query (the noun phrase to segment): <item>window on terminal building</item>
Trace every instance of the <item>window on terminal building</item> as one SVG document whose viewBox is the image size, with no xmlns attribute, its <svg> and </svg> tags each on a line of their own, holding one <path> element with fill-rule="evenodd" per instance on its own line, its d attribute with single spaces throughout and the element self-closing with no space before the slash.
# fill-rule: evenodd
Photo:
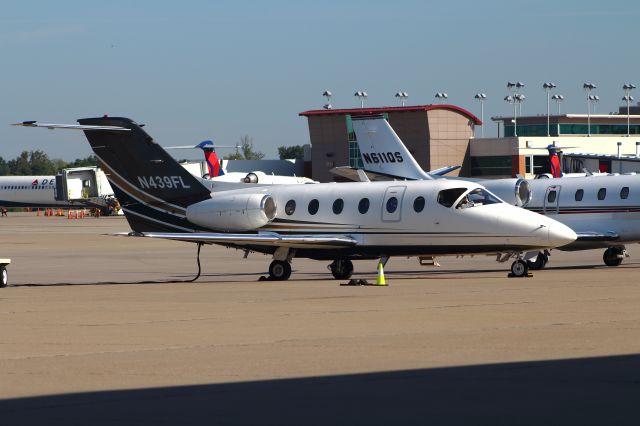
<svg viewBox="0 0 640 426">
<path fill-rule="evenodd" d="M 346 119 L 348 150 L 349 166 L 353 168 L 363 168 L 364 166 L 362 160 L 355 133 L 353 129 L 353 123 L 351 117 L 348 113 L 345 117 Z"/>
<path fill-rule="evenodd" d="M 546 124 L 517 124 L 517 132 L 518 136 L 547 136 L 547 128 Z M 512 123 L 504 126 L 504 131 L 505 137 L 514 137 L 514 124 Z M 551 136 L 558 136 L 558 130 L 556 125 L 550 125 L 549 132 Z"/>
<path fill-rule="evenodd" d="M 347 131 L 348 152 L 349 158 L 349 166 L 353 168 L 364 168 L 360 150 L 358 146 L 356 135 L 353 129 L 353 124 L 351 114 L 345 115 Z M 384 113 L 383 115 L 386 120 L 388 120 L 388 114 Z"/>
<path fill-rule="evenodd" d="M 481 157 L 470 157 L 471 171 L 471 176 L 512 176 L 512 160 L 511 156 L 486 156 Z"/>
<path fill-rule="evenodd" d="M 550 165 L 550 161 L 548 156 L 544 155 L 534 155 L 530 156 L 525 156 L 525 171 L 530 174 L 537 175 L 551 172 Z"/>
<path fill-rule="evenodd" d="M 624 124 L 605 124 L 591 123 L 590 133 L 593 135 L 626 135 L 627 131 L 626 123 Z M 589 134 L 589 127 L 587 123 L 564 123 L 559 125 L 560 129 L 560 134 Z M 640 134 L 640 124 L 631 124 L 629 128 L 630 134 Z"/>
</svg>

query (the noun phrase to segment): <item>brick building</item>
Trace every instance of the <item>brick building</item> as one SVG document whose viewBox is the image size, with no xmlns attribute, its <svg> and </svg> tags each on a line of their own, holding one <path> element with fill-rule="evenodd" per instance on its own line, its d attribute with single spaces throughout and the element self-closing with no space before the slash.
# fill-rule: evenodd
<svg viewBox="0 0 640 426">
<path fill-rule="evenodd" d="M 426 171 L 450 165 L 462 165 L 461 176 L 469 173 L 469 140 L 474 136 L 474 126 L 481 124 L 480 120 L 467 110 L 453 105 L 439 104 L 413 106 L 370 108 L 334 109 L 308 110 L 298 114 L 307 118 L 312 146 L 312 179 L 324 182 L 336 180 L 334 175 L 328 171 L 334 167 L 340 166 L 363 167 L 352 127 L 351 120 L 352 115 L 376 115 L 383 114 L 420 165 Z"/>
</svg>

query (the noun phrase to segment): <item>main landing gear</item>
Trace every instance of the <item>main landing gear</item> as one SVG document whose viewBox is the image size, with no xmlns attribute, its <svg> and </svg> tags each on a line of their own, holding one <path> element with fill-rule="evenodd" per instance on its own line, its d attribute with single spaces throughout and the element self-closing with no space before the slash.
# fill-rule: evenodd
<svg viewBox="0 0 640 426">
<path fill-rule="evenodd" d="M 347 279 L 351 277 L 354 269 L 353 264 L 350 260 L 346 259 L 339 259 L 333 261 L 328 267 L 335 279 Z"/>
<path fill-rule="evenodd" d="M 611 267 L 615 266 L 619 266 L 622 262 L 623 258 L 625 257 L 626 253 L 625 247 L 610 247 L 605 250 L 603 256 L 603 260 L 606 265 Z"/>
<path fill-rule="evenodd" d="M 276 281 L 281 281 L 288 280 L 291 274 L 291 265 L 288 261 L 282 260 L 275 260 L 270 263 L 269 269 L 269 279 Z"/>
</svg>

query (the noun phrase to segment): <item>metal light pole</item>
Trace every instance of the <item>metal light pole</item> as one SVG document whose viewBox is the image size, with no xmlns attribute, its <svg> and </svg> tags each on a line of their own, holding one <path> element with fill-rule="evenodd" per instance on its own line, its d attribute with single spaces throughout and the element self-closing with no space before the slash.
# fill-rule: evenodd
<svg viewBox="0 0 640 426">
<path fill-rule="evenodd" d="M 587 95 L 588 117 L 588 136 L 591 136 L 590 127 L 591 101 L 593 100 L 590 94 L 591 90 L 592 90 L 598 87 L 597 86 L 591 83 L 584 83 L 582 88 L 586 91 Z"/>
<path fill-rule="evenodd" d="M 515 102 L 518 104 L 518 114 L 522 116 L 522 104 L 525 100 L 525 95 L 518 93 L 516 93 L 513 97 Z"/>
<path fill-rule="evenodd" d="M 589 103 L 589 107 L 588 126 L 588 136 L 592 135 L 591 134 L 590 130 L 590 115 L 591 105 L 599 101 L 599 96 L 595 95 L 589 95 L 587 99 Z M 595 114 L 595 104 L 593 107 L 594 112 Z"/>
<path fill-rule="evenodd" d="M 364 101 L 368 96 L 368 94 L 364 91 L 358 91 L 354 93 L 355 98 L 356 97 L 358 97 L 361 103 L 361 108 L 364 108 Z"/>
<path fill-rule="evenodd" d="M 630 135 L 630 103 L 633 99 L 629 92 L 637 87 L 633 84 L 627 83 L 623 85 L 623 89 L 625 92 L 625 96 L 621 99 L 627 102 L 627 137 L 631 136 Z"/>
<path fill-rule="evenodd" d="M 473 97 L 476 99 L 480 102 L 481 110 L 481 123 L 482 121 L 481 128 L 481 137 L 484 137 L 484 127 L 483 108 L 483 103 L 487 96 L 483 93 L 478 93 Z"/>
<path fill-rule="evenodd" d="M 401 104 L 404 108 L 405 104 L 405 101 L 408 97 L 408 93 L 406 92 L 400 91 L 395 94 L 395 97 L 400 99 L 401 100 Z"/>
<path fill-rule="evenodd" d="M 514 136 L 517 137 L 517 104 L 515 100 L 515 98 L 510 95 L 509 95 L 504 98 L 504 100 L 509 104 L 513 103 L 514 107 Z"/>
<path fill-rule="evenodd" d="M 545 82 L 544 84 L 543 82 L 543 87 L 546 92 L 547 96 L 547 136 L 550 136 L 550 90 L 558 86 L 551 82 Z"/>
</svg>

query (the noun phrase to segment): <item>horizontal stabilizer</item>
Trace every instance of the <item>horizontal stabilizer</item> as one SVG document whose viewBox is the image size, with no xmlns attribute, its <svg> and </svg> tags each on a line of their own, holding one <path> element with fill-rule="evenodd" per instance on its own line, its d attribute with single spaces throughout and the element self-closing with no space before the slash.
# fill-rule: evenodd
<svg viewBox="0 0 640 426">
<path fill-rule="evenodd" d="M 432 175 L 438 176 L 442 176 L 456 170 L 460 169 L 462 167 L 459 165 L 450 165 L 452 166 L 447 166 L 443 167 L 433 170 L 429 171 L 429 174 Z"/>
<path fill-rule="evenodd" d="M 83 125 L 71 124 L 40 123 L 36 121 L 23 121 L 25 122 L 11 124 L 15 126 L 34 127 L 38 127 L 52 129 L 82 130 L 84 131 L 89 130 L 127 131 L 127 132 L 132 130 L 124 127 L 116 126 Z"/>
</svg>

